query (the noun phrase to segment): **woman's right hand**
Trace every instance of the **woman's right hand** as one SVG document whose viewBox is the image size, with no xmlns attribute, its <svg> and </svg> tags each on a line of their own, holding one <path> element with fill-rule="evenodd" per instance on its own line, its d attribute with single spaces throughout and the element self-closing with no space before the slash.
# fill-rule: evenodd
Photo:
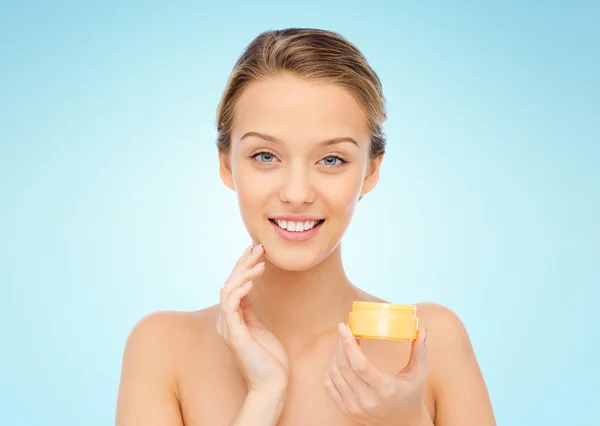
<svg viewBox="0 0 600 426">
<path fill-rule="evenodd" d="M 287 355 L 282 345 L 275 335 L 254 315 L 248 295 L 252 288 L 252 280 L 259 276 L 263 273 L 265 266 L 264 262 L 258 263 L 264 253 L 263 245 L 257 245 L 246 250 L 236 264 L 221 291 L 220 300 L 220 312 L 216 326 L 218 334 L 222 337 L 231 351 L 236 357 L 244 375 L 248 381 L 249 391 L 283 393 L 287 385 L 289 370 L 289 363 Z"/>
</svg>

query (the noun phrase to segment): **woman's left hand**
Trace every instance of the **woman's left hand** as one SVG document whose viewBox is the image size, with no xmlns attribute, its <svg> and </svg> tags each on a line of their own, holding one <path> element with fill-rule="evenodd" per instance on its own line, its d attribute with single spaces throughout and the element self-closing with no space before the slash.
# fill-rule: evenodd
<svg viewBox="0 0 600 426">
<path fill-rule="evenodd" d="M 346 325 L 339 323 L 340 342 L 332 364 L 326 375 L 324 386 L 340 411 L 367 426 L 411 426 L 432 425 L 423 402 L 424 391 L 427 378 L 427 359 L 428 355 L 426 330 L 421 329 L 413 342 L 409 362 L 403 370 L 396 374 L 389 374 L 378 371 L 367 359 L 354 336 Z"/>
</svg>

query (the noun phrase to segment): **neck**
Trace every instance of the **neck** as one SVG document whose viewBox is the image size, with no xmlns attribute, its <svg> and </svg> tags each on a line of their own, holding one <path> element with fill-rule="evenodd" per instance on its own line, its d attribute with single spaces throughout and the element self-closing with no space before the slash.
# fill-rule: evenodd
<svg viewBox="0 0 600 426">
<path fill-rule="evenodd" d="M 327 333 L 335 331 L 338 322 L 347 322 L 353 300 L 360 298 L 362 293 L 348 279 L 343 268 L 341 257 L 341 247 L 339 246 L 322 262 L 309 270 L 297 272 L 282 270 L 267 262 L 265 273 L 254 281 L 254 288 L 250 295 L 255 314 L 282 342 L 286 346 L 301 346 Z"/>
</svg>

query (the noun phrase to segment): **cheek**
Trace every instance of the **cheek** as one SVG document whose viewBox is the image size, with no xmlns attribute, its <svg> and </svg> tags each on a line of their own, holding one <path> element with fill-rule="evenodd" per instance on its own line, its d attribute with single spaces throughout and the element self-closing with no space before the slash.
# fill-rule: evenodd
<svg viewBox="0 0 600 426">
<path fill-rule="evenodd" d="M 362 177 L 360 173 L 344 173 L 323 183 L 321 187 L 321 194 L 324 200 L 329 204 L 331 209 L 335 211 L 336 215 L 342 215 L 351 214 L 355 207 L 362 188 Z"/>
<path fill-rule="evenodd" d="M 251 213 L 254 211 L 260 211 L 260 207 L 264 207 L 265 204 L 273 194 L 273 179 L 269 179 L 269 174 L 246 165 L 239 165 L 236 169 L 234 175 L 234 183 L 238 200 L 242 213 Z"/>
</svg>

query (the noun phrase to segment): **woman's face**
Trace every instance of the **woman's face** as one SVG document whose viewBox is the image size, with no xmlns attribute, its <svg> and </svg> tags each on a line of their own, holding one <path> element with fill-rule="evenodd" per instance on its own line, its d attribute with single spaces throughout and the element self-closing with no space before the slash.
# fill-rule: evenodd
<svg viewBox="0 0 600 426">
<path fill-rule="evenodd" d="M 308 269 L 325 259 L 338 245 L 350 222 L 359 198 L 371 190 L 377 181 L 381 158 L 370 160 L 370 136 L 365 115 L 358 103 L 346 89 L 326 82 L 304 80 L 290 75 L 251 83 L 236 103 L 229 155 L 220 157 L 222 179 L 227 186 L 236 191 L 243 221 L 253 241 L 263 244 L 268 261 L 283 269 L 297 271 Z"/>
</svg>

